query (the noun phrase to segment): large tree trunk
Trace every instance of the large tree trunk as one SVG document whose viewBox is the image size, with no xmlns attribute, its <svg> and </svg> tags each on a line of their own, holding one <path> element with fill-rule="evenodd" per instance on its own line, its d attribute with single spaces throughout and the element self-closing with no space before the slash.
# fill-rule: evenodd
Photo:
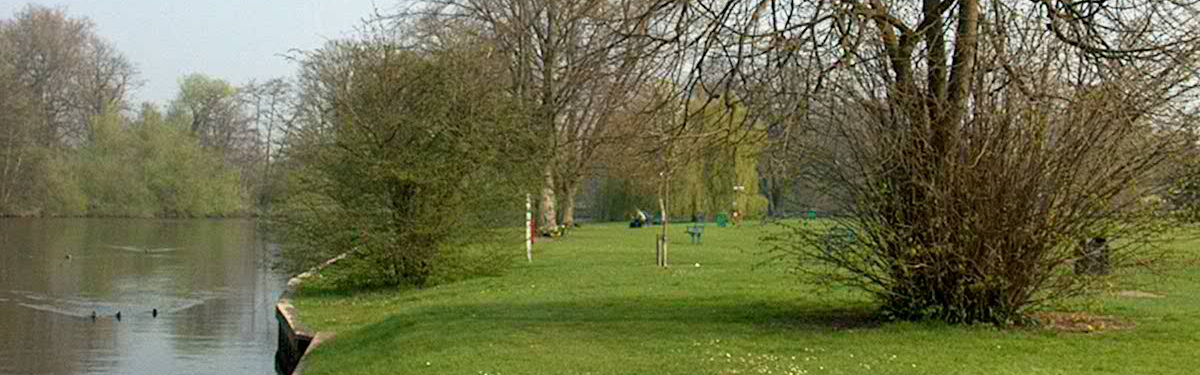
<svg viewBox="0 0 1200 375">
<path fill-rule="evenodd" d="M 553 165 L 548 163 L 543 174 L 545 181 L 542 192 L 541 213 L 541 219 L 539 223 L 539 228 L 551 228 L 557 224 L 556 209 L 556 199 L 554 187 Z"/>
<path fill-rule="evenodd" d="M 569 227 L 574 227 L 574 218 L 576 201 L 579 185 L 578 181 L 573 183 L 568 183 L 565 192 L 565 201 L 563 209 L 562 221 L 564 226 Z"/>
</svg>

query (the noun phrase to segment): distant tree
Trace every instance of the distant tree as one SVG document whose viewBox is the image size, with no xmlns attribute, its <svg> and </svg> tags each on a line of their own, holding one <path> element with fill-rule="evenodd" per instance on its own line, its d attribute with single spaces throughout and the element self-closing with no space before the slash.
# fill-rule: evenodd
<svg viewBox="0 0 1200 375">
<path fill-rule="evenodd" d="M 99 37 L 93 36 L 83 52 L 84 60 L 77 82 L 79 89 L 75 92 L 77 105 L 82 108 L 81 113 L 87 117 L 79 121 L 90 121 L 90 117 L 102 115 L 109 110 L 123 112 L 130 110 L 128 100 L 129 92 L 141 85 L 141 81 L 137 78 L 138 70 L 124 55 Z"/>
<path fill-rule="evenodd" d="M 168 116 L 174 121 L 181 121 L 188 124 L 188 128 L 200 141 L 202 145 L 224 151 L 232 150 L 247 137 L 248 121 L 239 102 L 237 88 L 224 80 L 200 74 L 191 74 L 182 78 L 179 84 L 180 88 L 177 97 L 169 105 Z"/>
<path fill-rule="evenodd" d="M 35 117 L 36 109 L 31 93 L 23 90 L 0 89 L 0 163 L 0 214 L 11 213 L 16 210 L 15 204 L 31 189 L 27 184 L 31 178 L 29 165 L 34 163 L 32 152 L 37 148 L 33 138 L 37 130 Z M 0 87 L 19 87 L 21 73 L 15 65 L 10 63 L 13 50 L 6 39 L 0 37 Z"/>
<path fill-rule="evenodd" d="M 80 149 L 74 163 L 76 169 L 72 175 L 77 176 L 86 204 L 86 214 L 94 216 L 147 217 L 209 217 L 241 214 L 245 212 L 244 200 L 237 171 L 227 164 L 215 150 L 202 147 L 182 123 L 170 124 L 153 105 L 144 104 L 138 114 L 138 118 L 131 121 L 110 111 L 94 119 L 95 139 L 88 145 Z"/>
<path fill-rule="evenodd" d="M 145 186 L 153 196 L 156 209 L 155 216 L 176 217 L 212 217 L 242 215 L 247 212 L 248 195 L 242 183 L 239 169 L 234 165 L 230 165 L 218 151 L 202 146 L 189 131 L 186 123 L 172 122 L 151 104 L 144 104 L 137 119 L 129 125 L 130 132 L 138 138 L 138 159 L 132 162 L 139 166 Z"/>
<path fill-rule="evenodd" d="M 261 155 L 257 163 L 261 167 L 255 174 L 258 182 L 255 186 L 256 205 L 264 206 L 274 199 L 282 179 L 274 174 L 274 166 L 279 144 L 297 122 L 299 114 L 296 108 L 298 101 L 294 86 L 285 79 L 278 78 L 260 82 L 251 82 L 240 88 L 240 96 L 244 106 L 246 106 L 252 120 L 252 125 L 260 137 Z"/>
<path fill-rule="evenodd" d="M 94 32 L 94 25 L 88 18 L 69 18 L 63 9 L 49 8 L 36 5 L 30 5 L 14 15 L 14 19 L 0 21 L 0 38 L 6 39 L 9 48 L 8 63 L 21 72 L 19 84 L 10 88 L 29 91 L 38 103 L 41 134 L 40 144 L 44 146 L 77 144 L 90 138 L 88 126 L 93 116 L 101 115 L 109 107 L 124 107 L 128 91 L 138 85 L 136 79 L 137 71 L 127 59 Z"/>
<path fill-rule="evenodd" d="M 0 20 L 0 79 L 5 92 L 0 97 L 0 148 L 0 214 L 50 214 L 67 201 L 75 201 L 67 165 L 74 149 L 93 141 L 92 119 L 110 109 L 125 109 L 128 91 L 138 85 L 136 69 L 124 56 L 96 34 L 92 22 L 85 18 L 69 18 L 63 9 L 29 5 L 13 15 L 12 19 Z"/>
<path fill-rule="evenodd" d="M 80 150 L 78 172 L 87 203 L 88 214 L 96 216 L 149 217 L 156 213 L 156 203 L 152 194 L 148 188 L 140 167 L 143 159 L 140 150 L 142 142 L 133 132 L 128 131 L 128 125 L 120 115 L 110 111 L 95 118 L 93 142 Z"/>
<path fill-rule="evenodd" d="M 254 192 L 258 190 L 261 179 L 262 152 L 265 142 L 255 125 L 255 109 L 247 103 L 246 94 L 225 80 L 201 74 L 191 74 L 180 79 L 180 90 L 175 100 L 170 103 L 167 114 L 168 121 L 174 123 L 184 123 L 191 134 L 199 140 L 201 145 L 220 154 L 226 163 L 237 169 L 240 177 L 243 191 Z"/>
</svg>

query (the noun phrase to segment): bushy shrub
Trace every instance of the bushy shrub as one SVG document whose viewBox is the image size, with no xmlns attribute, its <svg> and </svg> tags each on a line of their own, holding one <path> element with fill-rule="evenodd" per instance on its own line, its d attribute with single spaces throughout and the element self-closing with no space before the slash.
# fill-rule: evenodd
<svg viewBox="0 0 1200 375">
<path fill-rule="evenodd" d="M 418 52 L 385 40 L 339 42 L 308 55 L 303 65 L 302 82 L 309 105 L 317 109 L 290 141 L 285 153 L 291 176 L 285 203 L 273 216 L 288 243 L 287 254 L 293 266 L 303 268 L 346 252 L 349 256 L 339 264 L 346 284 L 361 286 L 384 285 L 423 285 L 441 280 L 452 280 L 467 274 L 492 272 L 519 248 L 519 218 L 523 218 L 525 193 L 531 190 L 542 145 L 530 130 L 520 102 L 495 85 L 502 71 L 485 59 L 460 55 L 458 51 Z"/>
</svg>

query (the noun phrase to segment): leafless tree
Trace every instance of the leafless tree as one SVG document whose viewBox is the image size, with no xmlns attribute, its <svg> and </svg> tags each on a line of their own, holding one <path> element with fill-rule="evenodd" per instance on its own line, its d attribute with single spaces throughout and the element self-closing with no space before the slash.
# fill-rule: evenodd
<svg viewBox="0 0 1200 375">
<path fill-rule="evenodd" d="M 89 124 L 93 117 L 110 108 L 117 110 L 124 109 L 128 91 L 140 84 L 136 79 L 137 71 L 123 55 L 94 33 L 94 25 L 87 18 L 69 18 L 62 9 L 31 5 L 14 15 L 14 19 L 0 21 L 0 37 L 8 40 L 10 64 L 21 73 L 19 85 L 11 87 L 30 91 L 33 98 L 37 99 L 40 115 L 39 144 L 43 146 L 74 145 L 90 139 Z"/>
<path fill-rule="evenodd" d="M 508 58 L 512 81 L 505 83 L 513 94 L 536 107 L 538 130 L 555 151 L 544 167 L 540 222 L 544 227 L 558 224 L 557 210 L 562 206 L 564 224 L 573 224 L 575 200 L 581 184 L 593 172 L 598 149 L 620 137 L 612 126 L 613 114 L 619 111 L 636 87 L 654 79 L 652 66 L 657 62 L 650 58 L 654 52 L 646 41 L 628 37 L 647 25 L 632 16 L 646 12 L 645 2 L 609 0 L 566 1 L 562 0 L 433 0 L 421 2 L 416 9 L 403 12 L 400 19 L 419 18 L 472 25 L 484 36 L 493 40 L 497 51 Z M 564 197 L 561 203 L 556 190 Z"/>
<path fill-rule="evenodd" d="M 686 65 L 691 82 L 706 82 L 704 67 L 723 66 L 718 82 L 755 107 L 757 120 L 797 127 L 810 142 L 788 153 L 803 174 L 852 216 L 840 223 L 854 230 L 855 240 L 833 248 L 825 231 L 801 228 L 774 242 L 778 256 L 797 261 L 795 271 L 856 286 L 876 295 L 887 312 L 903 318 L 933 317 L 950 321 L 1005 322 L 1046 301 L 1084 292 L 1090 280 L 1059 271 L 1079 258 L 1079 241 L 1096 237 L 1123 239 L 1112 249 L 1115 261 L 1143 255 L 1162 225 L 1140 198 L 1161 188 L 1150 183 L 1160 166 L 1183 146 L 1196 125 L 1183 120 L 1195 102 L 1197 52 L 1200 27 L 1195 4 L 1153 0 L 1110 2 L 1050 0 L 1025 1 L 975 0 L 781 2 L 768 0 L 716 0 L 696 2 L 659 1 L 645 17 L 677 25 L 643 37 L 680 47 L 695 46 Z"/>
<path fill-rule="evenodd" d="M 278 146 L 288 131 L 293 128 L 299 114 L 296 108 L 297 102 L 296 93 L 291 83 L 283 79 L 276 78 L 261 82 L 249 82 L 239 90 L 243 105 L 247 106 L 255 129 L 261 137 L 261 158 L 258 163 L 262 169 L 257 173 L 259 195 L 260 199 L 269 199 L 273 195 L 270 189 L 274 163 Z M 260 200 L 260 204 L 267 203 Z"/>
</svg>

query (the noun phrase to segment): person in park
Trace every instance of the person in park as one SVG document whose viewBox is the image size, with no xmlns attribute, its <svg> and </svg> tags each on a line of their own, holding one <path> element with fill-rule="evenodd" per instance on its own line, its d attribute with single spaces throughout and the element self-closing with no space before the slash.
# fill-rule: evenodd
<svg viewBox="0 0 1200 375">
<path fill-rule="evenodd" d="M 639 228 L 645 225 L 647 218 L 646 214 L 641 209 L 637 209 L 634 216 L 633 220 L 630 224 L 630 228 Z"/>
<path fill-rule="evenodd" d="M 735 209 L 736 210 L 732 210 L 731 217 L 731 223 L 734 225 L 738 225 L 740 222 L 740 213 L 739 211 Z"/>
</svg>

